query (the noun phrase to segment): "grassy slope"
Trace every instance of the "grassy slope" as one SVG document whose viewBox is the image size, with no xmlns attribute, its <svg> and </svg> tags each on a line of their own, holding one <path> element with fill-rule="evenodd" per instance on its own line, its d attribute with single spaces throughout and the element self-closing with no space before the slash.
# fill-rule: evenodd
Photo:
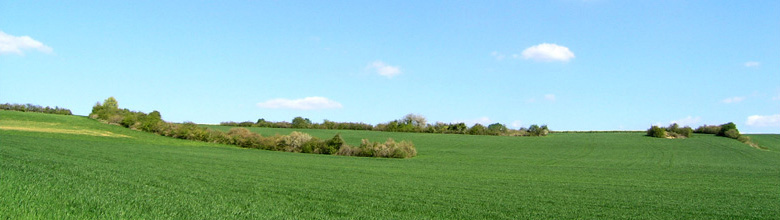
<svg viewBox="0 0 780 220">
<path fill-rule="evenodd" d="M 38 217 L 113 218 L 261 218 L 276 217 L 323 218 L 514 218 L 538 217 L 557 218 L 592 217 L 607 218 L 628 217 L 651 218 L 776 218 L 780 213 L 780 148 L 772 144 L 769 151 L 753 149 L 734 140 L 705 135 L 683 140 L 648 138 L 637 133 L 593 134 L 556 134 L 546 137 L 506 137 L 316 130 L 304 131 L 322 138 L 329 138 L 339 131 L 350 144 L 357 144 L 363 136 L 379 142 L 390 136 L 399 140 L 412 140 L 418 148 L 418 156 L 411 159 L 385 159 L 303 154 L 241 149 L 228 146 L 177 140 L 98 123 L 83 117 L 0 111 L 0 125 L 3 120 L 53 122 L 84 129 L 104 130 L 132 137 L 126 138 L 0 130 L 0 218 Z M 753 136 L 759 144 L 777 143 L 778 135 Z M 264 134 L 286 134 L 292 131 L 287 129 L 252 128 Z"/>
</svg>

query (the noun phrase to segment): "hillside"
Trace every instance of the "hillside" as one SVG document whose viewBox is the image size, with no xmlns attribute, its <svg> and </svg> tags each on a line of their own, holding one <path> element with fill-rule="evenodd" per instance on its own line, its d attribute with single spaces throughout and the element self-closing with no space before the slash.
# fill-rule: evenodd
<svg viewBox="0 0 780 220">
<path fill-rule="evenodd" d="M 687 139 L 674 140 L 646 137 L 639 133 L 557 133 L 544 137 L 510 137 L 325 130 L 304 130 L 310 134 L 324 139 L 340 133 L 349 144 L 358 144 L 361 138 L 411 140 L 417 147 L 419 156 L 409 159 L 366 158 L 292 153 L 245 149 L 230 146 L 173 139 L 105 124 L 83 117 L 0 111 L 0 218 L 90 219 L 111 218 L 184 219 L 221 218 L 379 218 L 402 219 L 440 218 L 472 219 L 577 218 L 651 218 L 655 219 L 722 218 L 776 218 L 780 213 L 780 145 L 780 135 L 750 135 L 769 151 L 754 149 L 735 140 L 709 135 L 697 135 Z M 264 135 L 288 134 L 294 129 L 250 128 Z M 208 126 L 215 129 L 226 130 L 230 127 Z"/>
</svg>

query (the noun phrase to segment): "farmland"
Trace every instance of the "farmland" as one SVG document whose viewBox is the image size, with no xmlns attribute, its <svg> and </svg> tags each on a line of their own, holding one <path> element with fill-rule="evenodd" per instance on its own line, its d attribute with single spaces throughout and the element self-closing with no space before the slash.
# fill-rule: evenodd
<svg viewBox="0 0 780 220">
<path fill-rule="evenodd" d="M 675 140 L 645 137 L 643 133 L 555 133 L 545 137 L 515 137 L 304 129 L 299 130 L 323 139 L 340 133 L 349 144 L 356 145 L 364 138 L 377 141 L 389 138 L 414 141 L 419 155 L 410 159 L 364 158 L 328 155 L 302 154 L 246 149 L 225 145 L 179 140 L 105 124 L 84 117 L 0 111 L 0 218 L 90 219 L 111 218 L 181 218 L 185 219 L 220 218 L 381 218 L 404 219 L 445 218 L 470 219 L 574 218 L 730 218 L 777 218 L 780 212 L 780 135 L 750 135 L 754 140 L 770 150 L 754 149 L 735 140 L 711 135 L 695 135 L 691 138 Z M 264 135 L 288 134 L 295 129 L 249 128 Z M 213 129 L 227 131 L 230 127 L 208 125 Z"/>
</svg>

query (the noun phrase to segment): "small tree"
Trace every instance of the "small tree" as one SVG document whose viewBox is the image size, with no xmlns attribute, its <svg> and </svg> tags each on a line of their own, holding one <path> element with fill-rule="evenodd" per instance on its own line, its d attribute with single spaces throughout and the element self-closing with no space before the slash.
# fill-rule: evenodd
<svg viewBox="0 0 780 220">
<path fill-rule="evenodd" d="M 478 123 L 477 123 L 468 130 L 468 134 L 475 135 L 483 135 L 487 134 L 487 129 L 482 125 Z"/>
<path fill-rule="evenodd" d="M 505 125 L 498 123 L 493 123 L 495 124 L 490 124 L 487 128 L 489 134 L 496 135 L 504 134 L 507 132 L 507 128 Z"/>
<path fill-rule="evenodd" d="M 300 117 L 295 117 L 292 121 L 292 127 L 295 128 L 310 128 L 311 124 L 312 124 L 310 120 L 307 118 L 303 118 L 299 116 Z"/>
</svg>

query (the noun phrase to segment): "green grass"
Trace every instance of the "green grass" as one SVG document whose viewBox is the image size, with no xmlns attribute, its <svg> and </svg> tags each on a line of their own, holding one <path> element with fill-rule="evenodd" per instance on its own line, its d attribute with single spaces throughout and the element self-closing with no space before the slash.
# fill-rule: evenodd
<svg viewBox="0 0 780 220">
<path fill-rule="evenodd" d="M 302 219 L 367 218 L 414 219 L 439 218 L 474 219 L 580 218 L 711 219 L 777 218 L 780 214 L 780 135 L 750 135 L 754 140 L 770 150 L 758 150 L 732 139 L 695 134 L 693 138 L 673 140 L 646 137 L 641 133 L 575 133 L 555 134 L 545 137 L 508 137 L 323 130 L 300 130 L 321 138 L 328 138 L 340 132 L 349 144 L 357 145 L 362 137 L 381 142 L 388 138 L 413 141 L 419 153 L 417 157 L 409 159 L 366 158 L 292 153 L 243 149 L 229 146 L 178 140 L 104 124 L 82 117 L 0 111 L 0 128 L 5 124 L 39 126 L 43 123 L 55 123 L 73 129 L 99 130 L 127 136 L 122 137 L 0 129 L 0 218 L 91 219 L 141 218 L 152 219 L 297 218 Z M 265 135 L 291 133 L 291 129 L 251 128 Z M 227 127 L 209 126 L 227 131 Z"/>
</svg>

